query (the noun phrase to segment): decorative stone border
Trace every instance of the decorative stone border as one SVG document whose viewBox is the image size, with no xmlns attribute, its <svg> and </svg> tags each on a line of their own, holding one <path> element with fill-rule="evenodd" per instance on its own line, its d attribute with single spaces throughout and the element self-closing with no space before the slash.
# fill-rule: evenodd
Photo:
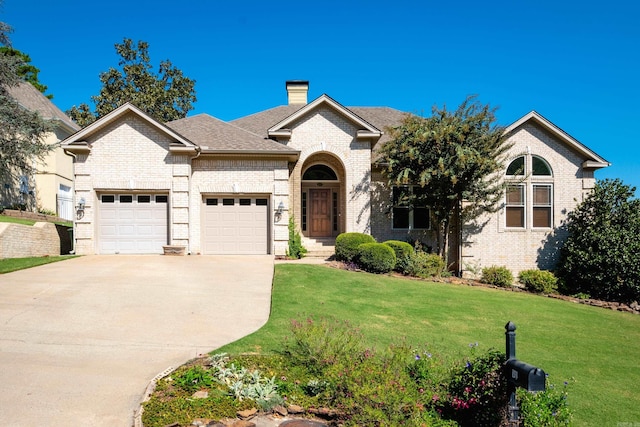
<svg viewBox="0 0 640 427">
<path fill-rule="evenodd" d="M 168 368 L 156 375 L 150 382 L 146 388 L 141 400 L 138 408 L 134 414 L 134 427 L 144 427 L 142 420 L 142 415 L 144 411 L 144 407 L 143 404 L 149 400 L 155 390 L 158 381 L 163 378 L 167 376 L 177 369 L 176 367 L 168 367 Z"/>
</svg>

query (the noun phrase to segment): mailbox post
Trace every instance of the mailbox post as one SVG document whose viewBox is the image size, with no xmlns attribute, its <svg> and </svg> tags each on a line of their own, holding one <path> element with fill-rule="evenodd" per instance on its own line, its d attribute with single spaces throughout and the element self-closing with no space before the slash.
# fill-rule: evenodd
<svg viewBox="0 0 640 427">
<path fill-rule="evenodd" d="M 513 322 L 509 322 L 505 325 L 506 345 L 506 360 L 504 368 L 504 374 L 507 380 L 509 399 L 508 413 L 510 426 L 519 426 L 519 410 L 516 399 L 516 388 L 521 387 L 531 392 L 544 391 L 546 388 L 546 373 L 541 369 L 516 359 L 516 354 L 515 333 L 516 327 Z"/>
</svg>

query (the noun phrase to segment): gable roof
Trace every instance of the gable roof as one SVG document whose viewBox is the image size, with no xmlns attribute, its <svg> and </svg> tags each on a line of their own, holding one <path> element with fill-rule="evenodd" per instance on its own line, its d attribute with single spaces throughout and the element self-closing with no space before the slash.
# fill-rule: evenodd
<svg viewBox="0 0 640 427">
<path fill-rule="evenodd" d="M 129 113 L 133 114 L 140 118 L 152 127 L 174 139 L 169 150 L 175 152 L 196 153 L 199 149 L 196 144 L 164 125 L 160 123 L 144 112 L 128 102 L 107 114 L 63 141 L 61 146 L 66 150 L 72 152 L 83 152 L 90 151 L 90 147 L 84 139 L 88 136 L 98 131 Z"/>
<path fill-rule="evenodd" d="M 323 94 L 310 103 L 305 105 L 297 111 L 270 127 L 267 131 L 269 137 L 274 136 L 286 136 L 291 134 L 291 130 L 288 128 L 291 124 L 317 108 L 321 106 L 327 106 L 346 118 L 353 123 L 359 128 L 357 132 L 357 137 L 372 138 L 379 139 L 383 132 L 362 118 L 327 95 Z"/>
<path fill-rule="evenodd" d="M 268 136 L 268 130 L 278 123 L 283 123 L 293 116 L 298 117 L 305 114 L 299 111 L 307 107 L 298 105 L 283 105 L 259 112 L 233 120 L 230 123 L 258 135 L 264 136 Z M 388 107 L 341 107 L 377 129 L 383 131 L 387 128 L 399 125 L 407 113 Z M 381 136 L 377 142 L 378 145 L 385 142 L 390 139 L 386 132 L 381 132 Z"/>
<path fill-rule="evenodd" d="M 79 130 L 81 128 L 74 122 L 49 99 L 31 84 L 22 80 L 15 86 L 10 86 L 6 88 L 10 96 L 15 100 L 24 108 L 30 111 L 39 113 L 42 118 L 52 121 L 68 133 L 71 134 Z"/>
<path fill-rule="evenodd" d="M 551 134 L 572 149 L 584 157 L 583 167 L 587 168 L 596 169 L 610 166 L 609 162 L 584 145 L 547 119 L 535 111 L 532 111 L 513 123 L 505 129 L 505 134 L 510 134 L 521 126 L 529 122 L 535 123 Z"/>
<path fill-rule="evenodd" d="M 202 154 L 276 154 L 289 155 L 297 157 L 299 152 L 277 142 L 265 138 L 232 124 L 228 123 L 206 114 L 198 114 L 198 115 L 173 121 L 165 125 L 184 136 L 201 148 Z"/>
</svg>

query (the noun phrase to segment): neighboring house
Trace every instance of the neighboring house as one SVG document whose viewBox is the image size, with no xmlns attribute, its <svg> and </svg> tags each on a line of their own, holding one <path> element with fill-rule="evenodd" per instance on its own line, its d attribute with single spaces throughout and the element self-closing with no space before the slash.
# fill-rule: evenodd
<svg viewBox="0 0 640 427">
<path fill-rule="evenodd" d="M 74 219 L 73 198 L 73 159 L 64 153 L 58 145 L 41 161 L 37 162 L 35 176 L 20 175 L 17 182 L 2 182 L 0 192 L 0 206 L 24 205 L 31 209 L 55 212 L 59 217 L 70 220 Z M 28 82 L 23 82 L 8 89 L 9 94 L 24 108 L 30 111 L 39 113 L 42 118 L 53 124 L 53 131 L 45 135 L 45 142 L 51 145 L 58 144 L 63 140 L 81 129 L 45 96 Z"/>
<path fill-rule="evenodd" d="M 288 220 L 291 215 L 306 241 L 331 239 L 343 232 L 369 232 L 380 241 L 389 239 L 433 241 L 426 208 L 392 208 L 394 190 L 387 187 L 375 162 L 377 149 L 389 139 L 383 129 L 400 123 L 406 113 L 386 107 L 345 107 L 325 94 L 307 104 L 308 81 L 287 81 L 288 105 L 280 106 L 226 123 L 205 114 L 161 124 L 130 104 L 122 106 L 64 141 L 63 148 L 75 156 L 76 199 L 85 203 L 76 223 L 76 251 L 80 254 L 105 253 L 161 253 L 163 244 L 182 245 L 192 254 L 285 254 L 288 246 Z M 487 218 L 485 228 L 474 234 L 468 226 L 461 237 L 454 239 L 456 267 L 468 262 L 506 265 L 515 269 L 535 266 L 537 251 L 576 202 L 594 184 L 593 170 L 608 163 L 534 112 L 507 129 L 514 144 L 512 160 L 537 167 L 539 155 L 552 175 L 513 177 L 522 195 L 518 205 L 525 222 L 515 223 L 514 191 L 509 192 L 509 205 Z M 551 197 L 550 221 L 542 226 L 542 189 L 547 189 Z M 505 253 L 524 259 L 504 259 L 496 247 L 504 237 Z M 505 246 L 518 245 L 520 253 Z"/>
</svg>

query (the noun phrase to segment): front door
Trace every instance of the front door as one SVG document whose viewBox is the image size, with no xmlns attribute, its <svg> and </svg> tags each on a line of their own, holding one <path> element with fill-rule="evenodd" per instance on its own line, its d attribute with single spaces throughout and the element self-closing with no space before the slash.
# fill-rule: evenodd
<svg viewBox="0 0 640 427">
<path fill-rule="evenodd" d="M 326 237 L 331 236 L 332 231 L 331 228 L 332 221 L 331 214 L 331 189 L 309 189 L 310 209 L 310 224 L 309 237 Z"/>
</svg>

